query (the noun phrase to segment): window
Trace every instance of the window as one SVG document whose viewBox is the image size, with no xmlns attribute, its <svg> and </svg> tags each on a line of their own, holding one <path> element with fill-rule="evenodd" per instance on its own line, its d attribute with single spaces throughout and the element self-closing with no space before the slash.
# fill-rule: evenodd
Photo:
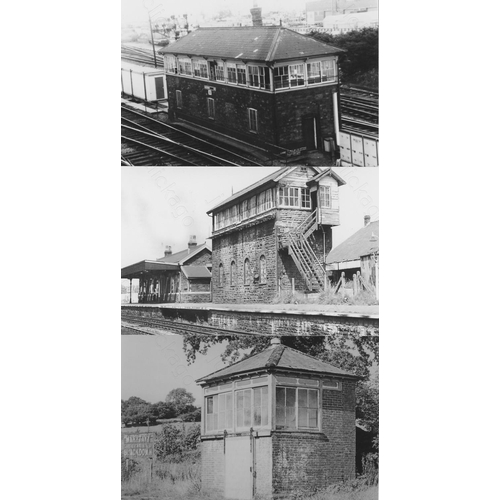
<svg viewBox="0 0 500 500">
<path fill-rule="evenodd" d="M 224 283 L 224 274 L 223 265 L 222 262 L 219 266 L 219 286 L 222 287 Z"/>
<path fill-rule="evenodd" d="M 236 391 L 235 395 L 236 397 L 236 427 L 238 428 L 251 426 L 251 389 L 245 389 L 247 390 Z"/>
<path fill-rule="evenodd" d="M 208 117 L 211 119 L 215 119 L 215 103 L 213 98 L 207 98 L 208 108 Z"/>
<path fill-rule="evenodd" d="M 253 426 L 264 426 L 268 425 L 268 386 L 253 389 L 254 400 L 253 411 Z"/>
<path fill-rule="evenodd" d="M 257 110 L 252 108 L 248 108 L 249 126 L 250 133 L 251 132 L 257 133 L 258 128 L 257 127 Z"/>
<path fill-rule="evenodd" d="M 250 285 L 250 263 L 248 257 L 244 262 L 244 284 L 246 285 Z"/>
<path fill-rule="evenodd" d="M 262 88 L 269 88 L 269 84 L 266 81 L 266 69 L 265 67 L 249 65 L 248 67 L 249 79 L 249 85 L 253 87 Z"/>
<path fill-rule="evenodd" d="M 238 84 L 241 84 L 246 85 L 246 67 L 243 65 L 236 65 L 237 73 L 237 80 Z"/>
<path fill-rule="evenodd" d="M 290 86 L 293 87 L 298 86 L 302 86 L 305 84 L 304 77 L 304 64 L 297 64 L 295 65 L 290 65 L 289 69 L 290 79 Z"/>
<path fill-rule="evenodd" d="M 236 279 L 236 265 L 235 261 L 233 261 L 231 262 L 230 271 L 230 285 L 233 286 L 235 285 Z"/>
<path fill-rule="evenodd" d="M 301 191 L 301 207 L 304 208 L 311 208 L 311 203 L 310 190 L 307 188 L 302 188 Z"/>
<path fill-rule="evenodd" d="M 289 81 L 288 66 L 278 67 L 274 68 L 273 72 L 274 80 L 274 85 L 275 89 L 285 88 L 289 88 Z"/>
<path fill-rule="evenodd" d="M 215 71 L 216 80 L 219 81 L 224 81 L 224 68 L 223 63 L 216 62 Z"/>
<path fill-rule="evenodd" d="M 182 108 L 183 106 L 182 95 L 182 91 L 180 90 L 176 90 L 176 102 L 177 108 Z"/>
<path fill-rule="evenodd" d="M 308 83 L 310 84 L 319 83 L 321 80 L 321 62 L 319 61 L 310 63 L 307 64 L 308 79 Z"/>
<path fill-rule="evenodd" d="M 296 187 L 290 187 L 280 186 L 279 191 L 279 202 L 280 206 L 296 207 L 300 207 L 299 201 L 300 193 L 300 188 Z"/>
<path fill-rule="evenodd" d="M 260 258 L 259 263 L 259 275 L 260 283 L 264 285 L 267 281 L 267 279 L 266 258 L 263 254 Z"/>
<path fill-rule="evenodd" d="M 231 83 L 235 83 L 237 82 L 236 65 L 234 64 L 228 63 L 227 66 L 228 78 L 228 82 Z"/>
<path fill-rule="evenodd" d="M 256 205 L 257 203 L 257 198 L 258 197 L 254 196 L 249 200 L 249 216 L 251 217 L 256 215 L 257 211 Z"/>
<path fill-rule="evenodd" d="M 322 61 L 322 81 L 328 81 L 335 80 L 335 61 L 331 60 L 326 60 L 328 61 Z"/>
<path fill-rule="evenodd" d="M 212 431 L 228 429 L 232 429 L 233 425 L 233 397 L 231 392 L 222 394 L 206 397 L 206 431 Z"/>
<path fill-rule="evenodd" d="M 208 78 L 208 66 L 206 61 L 202 61 L 196 60 L 193 63 L 193 68 L 194 76 L 202 78 Z"/>
<path fill-rule="evenodd" d="M 319 408 L 318 397 L 319 391 L 316 389 L 276 387 L 276 424 L 277 428 L 292 429 L 299 429 L 303 428 L 312 429 L 319 429 L 318 416 Z"/>
<path fill-rule="evenodd" d="M 192 66 L 191 59 L 187 58 L 180 58 L 178 59 L 179 63 L 179 74 L 192 75 Z"/>
<path fill-rule="evenodd" d="M 268 189 L 258 195 L 258 213 L 261 213 L 272 208 L 273 207 L 272 196 L 272 189 Z"/>
<path fill-rule="evenodd" d="M 175 75 L 177 69 L 176 60 L 175 56 L 167 55 L 165 59 L 165 63 L 166 72 L 169 73 L 174 73 Z"/>
<path fill-rule="evenodd" d="M 320 186 L 319 188 L 320 202 L 320 207 L 323 208 L 331 208 L 331 204 L 330 187 L 328 186 Z"/>
</svg>

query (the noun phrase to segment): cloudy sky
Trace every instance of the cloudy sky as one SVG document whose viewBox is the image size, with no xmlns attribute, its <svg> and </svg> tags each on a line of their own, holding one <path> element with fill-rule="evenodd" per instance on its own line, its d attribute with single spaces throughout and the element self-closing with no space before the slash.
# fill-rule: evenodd
<svg viewBox="0 0 500 500">
<path fill-rule="evenodd" d="M 174 167 L 146 168 L 124 167 L 122 171 L 122 226 L 121 230 L 122 246 L 121 267 L 146 259 L 156 259 L 163 256 L 165 245 L 171 245 L 173 253 L 185 249 L 190 235 L 196 235 L 198 243 L 204 242 L 211 234 L 211 219 L 206 212 L 225 199 L 240 190 L 277 170 L 280 167 L 198 167 L 182 168 Z M 339 189 L 341 225 L 333 229 L 334 245 L 339 244 L 363 226 L 365 214 L 371 215 L 373 221 L 378 219 L 378 169 L 364 168 L 333 168 L 347 183 Z"/>
</svg>

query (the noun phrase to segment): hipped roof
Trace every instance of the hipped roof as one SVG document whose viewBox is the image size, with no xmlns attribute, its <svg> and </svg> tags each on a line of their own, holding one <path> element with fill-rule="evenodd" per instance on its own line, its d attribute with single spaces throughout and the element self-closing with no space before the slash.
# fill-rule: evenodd
<svg viewBox="0 0 500 500">
<path fill-rule="evenodd" d="M 281 371 L 313 374 L 327 376 L 334 376 L 354 379 L 358 379 L 359 377 L 315 358 L 290 347 L 280 344 L 276 346 L 268 348 L 263 351 L 199 379 L 195 381 L 201 384 L 217 380 L 229 378 L 233 376 L 263 370 Z"/>
<path fill-rule="evenodd" d="M 280 26 L 247 26 L 245 27 L 215 27 L 199 28 L 195 30 L 166 47 L 159 50 L 159 53 L 217 58 L 239 59 L 245 61 L 273 62 L 314 57 L 336 55 L 345 51 L 340 49 Z"/>
</svg>

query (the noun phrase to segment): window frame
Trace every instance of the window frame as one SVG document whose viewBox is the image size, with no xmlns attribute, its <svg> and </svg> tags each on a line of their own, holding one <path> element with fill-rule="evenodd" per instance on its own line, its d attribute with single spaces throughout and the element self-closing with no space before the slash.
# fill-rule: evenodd
<svg viewBox="0 0 500 500">
<path fill-rule="evenodd" d="M 223 287 L 224 285 L 224 268 L 223 263 L 220 263 L 219 266 L 218 287 Z"/>
<path fill-rule="evenodd" d="M 320 185 L 319 188 L 319 207 L 325 209 L 330 209 L 332 208 L 331 187 L 332 186 L 326 186 Z M 325 199 L 328 201 L 328 204 L 326 205 L 323 203 Z M 325 195 L 325 191 L 327 191 L 326 198 Z"/>
<path fill-rule="evenodd" d="M 176 106 L 178 109 L 182 109 L 183 107 L 183 101 L 182 90 L 175 90 L 176 94 Z"/>
<path fill-rule="evenodd" d="M 280 383 L 276 383 L 275 388 L 274 400 L 275 414 L 274 425 L 276 430 L 291 431 L 308 431 L 321 432 L 321 418 L 322 408 L 320 403 L 321 399 L 321 387 L 311 387 L 299 385 L 291 385 Z M 316 425 L 315 427 L 299 425 L 299 408 L 305 408 L 308 410 L 307 414 L 309 419 L 309 410 L 316 410 Z M 305 390 L 309 402 L 309 391 L 315 391 L 317 407 L 299 407 L 299 390 Z M 287 408 L 291 408 L 291 406 L 286 406 L 287 398 L 287 391 L 294 391 L 294 418 L 295 426 L 290 428 L 287 424 Z M 278 407 L 278 389 L 285 389 L 285 406 Z M 285 408 L 285 425 L 278 424 L 278 408 Z"/>
<path fill-rule="evenodd" d="M 259 283 L 262 284 L 267 284 L 267 263 L 265 254 L 262 254 L 259 259 Z"/>
<path fill-rule="evenodd" d="M 252 133 L 258 134 L 258 110 L 254 108 L 248 108 L 249 131 Z M 254 115 L 254 119 L 252 119 L 252 115 Z"/>
<path fill-rule="evenodd" d="M 207 106 L 208 118 L 212 120 L 215 120 L 215 102 L 214 98 L 208 97 L 207 100 Z"/>
<path fill-rule="evenodd" d="M 244 261 L 244 270 L 243 268 L 244 274 L 244 286 L 250 286 L 251 284 L 251 273 L 250 260 L 247 256 Z"/>
</svg>

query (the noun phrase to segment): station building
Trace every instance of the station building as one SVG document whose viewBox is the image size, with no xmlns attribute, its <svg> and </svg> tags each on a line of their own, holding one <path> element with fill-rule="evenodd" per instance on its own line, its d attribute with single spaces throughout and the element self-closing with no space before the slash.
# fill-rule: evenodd
<svg viewBox="0 0 500 500">
<path fill-rule="evenodd" d="M 196 241 L 196 235 L 189 238 L 188 248 L 179 252 L 172 253 L 171 246 L 166 246 L 163 257 L 156 260 L 144 260 L 121 269 L 121 279 L 130 279 L 130 286 L 135 278 L 139 280 L 139 290 L 138 299 L 139 303 L 193 302 L 211 302 L 211 251 L 205 243 L 198 245 Z"/>
<path fill-rule="evenodd" d="M 214 28 L 200 28 L 159 51 L 163 53 L 171 118 L 197 125 L 269 150 L 274 147 L 284 149 L 286 153 L 298 154 L 302 151 L 333 147 L 332 138 L 338 145 L 339 121 L 339 98 L 338 57 L 342 50 L 318 41 L 281 26 L 261 26 L 254 22 L 254 26 Z"/>
<path fill-rule="evenodd" d="M 219 204 L 207 213 L 212 216 L 212 260 L 213 266 L 212 299 L 213 303 L 268 303 L 280 293 L 294 290 L 306 292 L 319 292 L 324 288 L 326 280 L 326 258 L 332 247 L 332 228 L 340 224 L 338 188 L 346 183 L 329 168 L 321 169 L 314 167 L 284 167 L 242 190 Z"/>
<path fill-rule="evenodd" d="M 201 429 L 202 490 L 216 494 L 221 498 L 245 500 L 255 498 L 289 498 L 293 492 L 312 491 L 355 476 L 356 431 L 355 410 L 355 383 L 360 378 L 282 344 L 278 339 L 272 339 L 270 347 L 263 351 L 197 380 L 203 389 L 203 405 Z"/>
</svg>

